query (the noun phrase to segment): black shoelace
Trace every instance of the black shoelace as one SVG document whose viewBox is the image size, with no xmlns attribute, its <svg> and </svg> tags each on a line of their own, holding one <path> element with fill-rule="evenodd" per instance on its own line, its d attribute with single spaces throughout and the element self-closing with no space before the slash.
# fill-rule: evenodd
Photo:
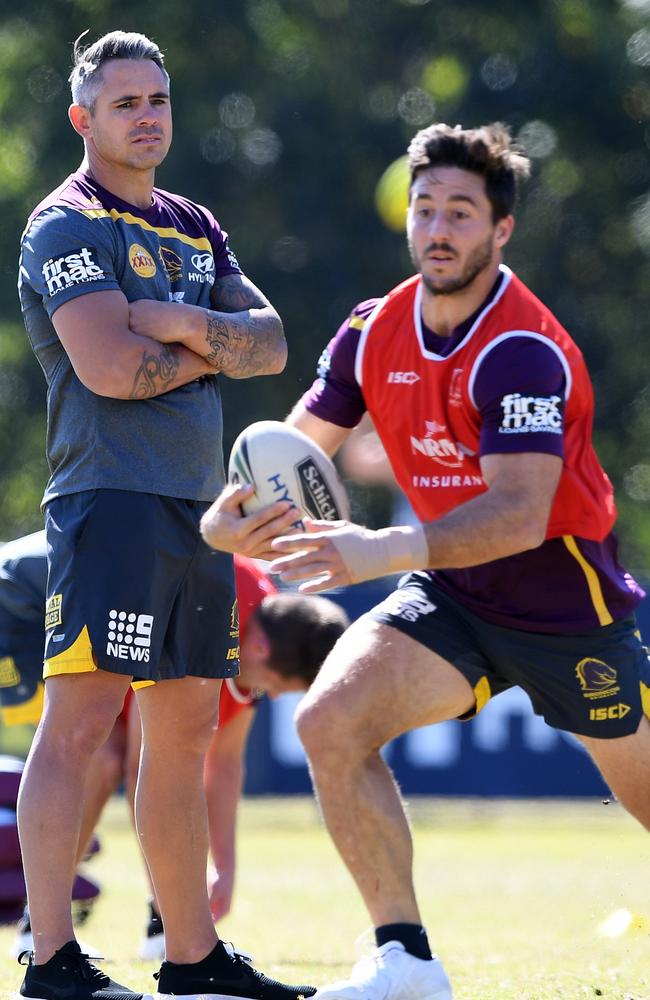
<svg viewBox="0 0 650 1000">
<path fill-rule="evenodd" d="M 110 978 L 92 963 L 89 955 L 79 952 L 59 952 L 62 962 L 72 967 L 82 981 L 90 983 L 99 988 L 103 988 L 110 984 Z M 25 951 L 20 954 L 18 960 L 21 965 L 33 965 L 34 952 Z M 93 960 L 102 960 L 102 956 L 92 956 Z M 22 960 L 27 956 L 27 961 Z M 65 965 L 60 966 L 65 969 Z"/>
</svg>

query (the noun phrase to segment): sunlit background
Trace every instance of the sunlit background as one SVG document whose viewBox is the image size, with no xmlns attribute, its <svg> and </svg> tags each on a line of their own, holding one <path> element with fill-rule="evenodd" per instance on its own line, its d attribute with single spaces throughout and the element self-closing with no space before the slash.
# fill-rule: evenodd
<svg viewBox="0 0 650 1000">
<path fill-rule="evenodd" d="M 0 540 L 41 527 L 38 503 L 44 483 L 44 383 L 23 331 L 15 291 L 17 249 L 21 230 L 34 204 L 78 165 L 82 149 L 66 118 L 72 41 L 88 27 L 90 40 L 115 27 L 151 33 L 165 51 L 173 85 L 176 140 L 158 183 L 210 206 L 225 227 L 244 269 L 265 290 L 285 319 L 291 359 L 283 377 L 224 384 L 227 446 L 245 424 L 262 417 L 281 417 L 311 380 L 320 350 L 356 301 L 384 292 L 410 272 L 403 234 L 405 199 L 404 153 L 412 133 L 436 119 L 473 125 L 496 119 L 507 121 L 535 165 L 523 197 L 508 261 L 562 320 L 584 350 L 596 384 L 598 450 L 618 489 L 626 561 L 644 576 L 650 565 L 650 454 L 650 375 L 648 337 L 650 270 L 650 0 L 497 0 L 238 0 L 228 3 L 161 0 L 155 5 L 107 0 L 60 0 L 11 4 L 3 0 L 0 25 L 0 200 L 2 207 L 0 262 Z M 353 489 L 355 508 L 373 520 L 385 516 L 381 493 Z"/>
</svg>

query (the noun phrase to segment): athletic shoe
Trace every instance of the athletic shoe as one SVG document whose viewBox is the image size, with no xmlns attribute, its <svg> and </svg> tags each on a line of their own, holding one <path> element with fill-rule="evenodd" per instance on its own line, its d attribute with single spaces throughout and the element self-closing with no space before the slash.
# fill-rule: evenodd
<svg viewBox="0 0 650 1000">
<path fill-rule="evenodd" d="M 77 941 L 71 941 L 57 951 L 49 961 L 41 965 L 34 965 L 34 954 L 28 955 L 28 965 L 23 983 L 18 994 L 14 994 L 14 1000 L 95 1000 L 152 1000 L 150 995 L 132 991 L 128 988 L 113 981 L 91 963 L 88 956 L 82 953 Z"/>
<path fill-rule="evenodd" d="M 24 912 L 17 925 L 16 934 L 11 947 L 11 953 L 12 957 L 18 960 L 23 953 L 34 951 L 34 942 L 29 913 L 26 907 Z M 81 951 L 87 954 L 93 954 L 97 951 L 82 941 L 78 942 Z"/>
<path fill-rule="evenodd" d="M 144 937 L 140 943 L 138 953 L 140 959 L 147 961 L 162 961 L 165 957 L 165 940 L 163 924 L 160 916 L 155 909 L 151 900 L 149 900 L 149 920 Z"/>
<path fill-rule="evenodd" d="M 354 966 L 350 978 L 318 989 L 314 1000 L 452 1000 L 452 992 L 448 978 L 438 958 L 434 955 L 431 960 L 422 960 L 408 953 L 401 942 L 391 941 L 373 951 L 371 955 L 362 957 Z"/>
<path fill-rule="evenodd" d="M 248 1000 L 304 1000 L 317 992 L 314 986 L 290 986 L 271 979 L 255 969 L 228 943 L 219 941 L 211 953 L 200 962 L 191 964 L 178 964 L 165 961 L 154 978 L 158 980 L 158 1000 L 221 1000 L 225 997 L 236 997 Z"/>
</svg>

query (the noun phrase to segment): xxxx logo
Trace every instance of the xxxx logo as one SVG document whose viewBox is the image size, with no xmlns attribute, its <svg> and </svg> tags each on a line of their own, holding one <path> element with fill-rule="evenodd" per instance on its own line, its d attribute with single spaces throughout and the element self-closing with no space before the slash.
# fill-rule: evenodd
<svg viewBox="0 0 650 1000">
<path fill-rule="evenodd" d="M 138 244 L 132 244 L 128 250 L 129 263 L 138 276 L 144 278 L 150 278 L 154 276 L 156 272 L 156 264 L 152 256 L 145 248 Z"/>
</svg>

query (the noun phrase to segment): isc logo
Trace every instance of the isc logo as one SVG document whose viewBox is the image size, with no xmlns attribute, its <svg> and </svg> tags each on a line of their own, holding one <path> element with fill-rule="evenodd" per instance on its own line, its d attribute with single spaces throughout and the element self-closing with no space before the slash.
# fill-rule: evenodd
<svg viewBox="0 0 650 1000">
<path fill-rule="evenodd" d="M 420 376 L 416 373 L 412 371 L 407 372 L 399 371 L 392 371 L 388 373 L 387 383 L 393 383 L 411 385 L 420 380 Z"/>
<path fill-rule="evenodd" d="M 589 717 L 591 721 L 604 721 L 624 718 L 631 710 L 630 706 L 622 703 L 606 707 L 594 708 L 590 709 Z"/>
</svg>

